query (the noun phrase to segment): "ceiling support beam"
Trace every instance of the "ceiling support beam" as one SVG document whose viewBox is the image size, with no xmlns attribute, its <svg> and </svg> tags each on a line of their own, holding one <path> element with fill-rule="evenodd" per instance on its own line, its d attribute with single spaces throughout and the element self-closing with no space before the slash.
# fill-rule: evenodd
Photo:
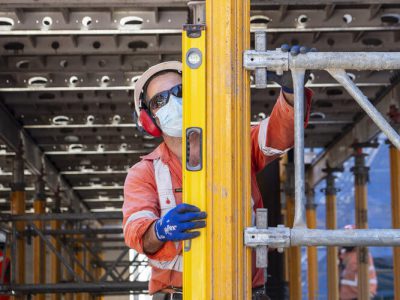
<svg viewBox="0 0 400 300">
<path fill-rule="evenodd" d="M 18 123 L 9 112 L 5 106 L 1 104 L 0 109 L 0 139 L 14 151 L 16 152 L 21 142 L 23 146 L 23 157 L 27 167 L 28 167 L 32 174 L 36 175 L 40 175 L 43 169 L 45 176 L 45 180 L 49 189 L 55 192 L 60 189 L 66 199 L 70 201 L 71 205 L 77 212 L 82 209 L 80 208 L 87 209 L 86 205 L 83 205 L 83 203 L 76 194 L 71 187 L 59 173 L 57 169 L 50 160 L 46 157 L 42 151 L 29 135 Z"/>
<path fill-rule="evenodd" d="M 339 167 L 352 155 L 353 151 L 352 144 L 357 140 L 360 142 L 365 142 L 370 140 L 375 137 L 381 131 L 369 117 L 364 114 L 352 127 L 332 143 L 312 164 L 306 173 L 311 186 L 314 186 L 326 176 L 323 170 L 329 162 L 330 167 Z M 376 97 L 375 101 L 371 101 L 379 112 L 388 119 L 387 114 L 391 105 L 400 105 L 400 74 L 398 74 L 393 78 L 391 86 L 384 88 L 380 94 Z"/>
</svg>

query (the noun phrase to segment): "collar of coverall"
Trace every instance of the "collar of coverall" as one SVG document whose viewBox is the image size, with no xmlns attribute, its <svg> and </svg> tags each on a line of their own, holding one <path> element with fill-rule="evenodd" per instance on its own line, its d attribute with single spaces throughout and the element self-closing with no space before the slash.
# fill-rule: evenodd
<svg viewBox="0 0 400 300">
<path fill-rule="evenodd" d="M 171 159 L 171 155 L 170 151 L 165 143 L 166 142 L 163 142 L 154 150 L 150 153 L 146 155 L 142 156 L 140 156 L 141 159 L 146 160 L 155 160 L 161 158 L 162 162 L 164 163 L 168 163 Z"/>
</svg>

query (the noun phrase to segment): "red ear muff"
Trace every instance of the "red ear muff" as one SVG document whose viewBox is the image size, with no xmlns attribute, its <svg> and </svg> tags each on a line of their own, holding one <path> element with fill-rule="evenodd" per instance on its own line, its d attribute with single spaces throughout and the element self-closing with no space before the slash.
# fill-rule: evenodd
<svg viewBox="0 0 400 300">
<path fill-rule="evenodd" d="M 139 120 L 144 130 L 149 134 L 155 137 L 160 137 L 162 134 L 162 132 L 155 122 L 155 121 L 149 114 L 147 110 L 143 109 L 140 110 Z"/>
</svg>

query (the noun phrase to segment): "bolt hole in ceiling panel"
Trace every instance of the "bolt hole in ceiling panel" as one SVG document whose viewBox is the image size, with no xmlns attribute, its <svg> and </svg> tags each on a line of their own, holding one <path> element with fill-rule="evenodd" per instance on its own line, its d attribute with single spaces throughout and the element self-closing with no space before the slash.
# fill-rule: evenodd
<svg viewBox="0 0 400 300">
<path fill-rule="evenodd" d="M 160 140 L 145 136 L 137 130 L 132 120 L 134 86 L 141 73 L 151 66 L 162 61 L 179 60 L 181 56 L 181 27 L 188 19 L 187 1 L 132 0 L 127 6 L 126 1 L 112 0 L 105 5 L 104 1 L 50 0 L 10 0 L 0 2 L 0 102 L 34 140 L 68 183 L 78 197 L 92 209 L 121 208 L 123 183 L 126 172 L 142 155 L 154 149 Z M 277 0 L 272 0 L 266 6 L 264 1 L 252 1 L 251 21 L 252 31 L 259 29 L 268 31 L 268 49 L 275 49 L 284 43 L 308 45 L 322 51 L 398 51 L 400 35 L 400 5 L 393 2 L 377 5 L 362 4 L 344 5 L 321 1 L 312 5 L 289 5 Z M 309 84 L 315 93 L 310 125 L 306 132 L 306 145 L 310 147 L 325 147 L 351 125 L 361 111 L 347 93 L 326 72 L 312 71 Z M 395 75 L 393 71 L 376 72 L 348 70 L 350 77 L 373 100 L 379 91 L 391 84 L 390 78 Z M 252 89 L 252 121 L 259 121 L 270 113 L 280 89 L 271 84 L 267 90 Z M 0 149 L 0 166 L 4 173 L 11 172 L 12 149 Z M 9 175 L 0 173 L 0 183 L 4 185 L 11 180 Z M 33 190 L 34 176 L 27 175 L 29 185 Z M 9 192 L 0 190 L 0 206 L 2 195 Z"/>
</svg>

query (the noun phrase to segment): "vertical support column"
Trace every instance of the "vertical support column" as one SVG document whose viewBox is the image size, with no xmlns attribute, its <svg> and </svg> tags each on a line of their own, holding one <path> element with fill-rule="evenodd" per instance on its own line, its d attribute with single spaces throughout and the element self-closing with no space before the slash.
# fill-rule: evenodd
<svg viewBox="0 0 400 300">
<path fill-rule="evenodd" d="M 206 284 L 213 290 L 207 299 L 251 299 L 251 249 L 244 247 L 243 234 L 244 227 L 251 225 L 251 175 L 250 104 L 250 82 L 249 73 L 243 68 L 243 51 L 250 48 L 250 0 L 220 0 L 218 1 L 206 1 L 207 49 L 207 59 L 206 146 L 207 162 L 206 166 L 207 180 L 207 234 L 210 238 L 209 243 L 209 259 L 206 263 L 211 275 Z"/>
<path fill-rule="evenodd" d="M 318 260 L 317 247 L 307 247 L 308 276 L 308 300 L 314 300 L 318 299 Z M 307 198 L 306 209 L 306 213 L 307 227 L 311 229 L 316 229 L 317 227 L 316 209 L 317 205 L 315 204 L 314 197 L 314 189 L 308 185 L 306 190 Z"/>
<path fill-rule="evenodd" d="M 391 191 L 392 226 L 392 227 L 398 229 L 400 228 L 400 151 L 396 149 L 393 145 L 390 145 L 390 150 Z M 394 292 L 395 300 L 400 300 L 400 247 L 393 247 L 393 258 Z"/>
<path fill-rule="evenodd" d="M 102 268 L 100 263 L 97 263 L 95 269 L 95 278 L 98 282 L 103 275 L 103 268 Z M 97 254 L 99 258 L 99 259 L 103 259 L 103 253 L 100 249 L 99 252 Z M 104 296 L 99 296 L 95 299 L 99 300 L 103 300 L 104 298 Z"/>
<path fill-rule="evenodd" d="M 86 248 L 82 247 L 81 248 L 82 256 L 82 260 L 81 262 L 82 264 L 90 275 L 92 274 L 91 265 L 91 255 L 87 250 Z M 90 298 L 90 294 L 88 293 L 83 293 L 82 296 L 82 300 L 89 300 Z M 90 277 L 86 274 L 83 276 L 85 277 L 85 281 L 91 281 Z M 81 239 L 84 240 L 84 237 Z M 89 245 L 90 248 L 90 242 L 88 245 Z"/>
<path fill-rule="evenodd" d="M 11 214 L 25 214 L 25 193 L 24 170 L 24 163 L 22 154 L 22 145 L 14 158 L 13 175 L 13 182 L 11 185 Z M 25 241 L 21 233 L 25 228 L 25 222 L 21 221 L 17 221 L 14 226 L 16 226 L 17 237 L 16 238 L 16 249 L 15 254 L 12 258 L 16 260 L 16 269 L 12 270 L 15 274 L 15 284 L 25 284 Z M 15 299 L 23 299 L 23 296 L 15 296 Z M 11 264 L 15 266 L 15 262 Z"/>
<path fill-rule="evenodd" d="M 68 257 L 69 264 L 75 271 L 77 266 L 71 257 Z M 65 300 L 73 300 L 74 298 L 74 294 L 72 293 L 66 293 L 64 297 Z M 75 279 L 67 272 L 66 271 L 65 276 L 66 280 L 70 282 L 71 282 Z M 66 229 L 72 229 L 73 227 L 71 221 L 66 221 L 65 226 Z M 75 236 L 71 235 L 67 235 L 67 238 L 72 238 Z M 63 244 L 67 247 L 69 247 L 69 245 L 67 245 Z M 73 246 L 72 249 L 73 251 Z"/>
<path fill-rule="evenodd" d="M 56 255 L 52 252 L 50 255 L 51 267 L 51 283 L 54 284 L 61 282 L 61 265 L 59 260 Z M 60 213 L 61 199 L 58 189 L 54 196 L 54 204 L 53 213 Z M 54 247 L 59 254 L 61 251 L 61 245 L 59 241 L 53 237 L 51 237 L 51 242 Z M 54 220 L 50 221 L 51 230 L 57 230 L 61 229 L 61 225 L 59 220 Z M 53 293 L 55 294 L 51 294 L 51 300 L 61 300 L 61 294 L 57 293 Z"/>
<path fill-rule="evenodd" d="M 337 217 L 336 196 L 337 190 L 335 186 L 335 178 L 336 178 L 333 174 L 333 169 L 328 167 L 323 170 L 327 173 L 326 180 L 326 188 L 324 189 L 326 197 L 326 228 L 332 230 L 337 228 Z M 328 291 L 328 300 L 334 300 L 339 299 L 339 281 L 338 258 L 338 247 L 327 247 L 327 269 Z"/>
<path fill-rule="evenodd" d="M 287 172 L 288 156 L 286 153 L 281 159 L 279 163 L 280 167 L 280 180 L 281 198 L 281 202 L 283 221 L 283 222 L 287 228 L 288 227 L 287 208 L 286 190 L 287 180 Z M 289 251 L 284 251 L 284 279 L 287 284 L 289 280 Z"/>
<path fill-rule="evenodd" d="M 355 164 L 352 170 L 355 177 L 355 193 L 356 229 L 368 229 L 367 199 L 367 190 L 368 174 L 369 168 L 365 166 L 365 158 L 366 154 L 363 153 L 360 146 L 355 145 Z M 369 299 L 369 256 L 367 247 L 357 247 L 358 275 L 358 299 Z"/>
<path fill-rule="evenodd" d="M 301 247 L 291 247 L 287 250 L 288 252 L 288 262 L 289 292 L 291 300 L 298 300 L 302 298 L 301 277 Z M 289 158 L 289 163 L 287 164 L 286 175 L 287 180 L 285 189 L 286 191 L 286 212 L 287 222 L 286 226 L 293 227 L 295 211 L 295 203 L 294 198 L 295 194 L 294 183 L 294 168 L 292 156 L 290 151 Z"/>
<path fill-rule="evenodd" d="M 33 282 L 36 284 L 45 284 L 46 267 L 46 254 L 45 247 L 44 243 L 39 236 L 33 237 Z M 33 204 L 35 214 L 44 214 L 45 212 L 46 199 L 45 190 L 45 184 L 43 179 L 43 175 L 39 175 L 37 179 L 36 186 L 36 197 Z M 35 226 L 40 230 L 44 229 L 44 221 L 34 221 Z M 45 294 L 38 294 L 34 296 L 34 299 L 39 300 L 45 300 Z"/>
</svg>

